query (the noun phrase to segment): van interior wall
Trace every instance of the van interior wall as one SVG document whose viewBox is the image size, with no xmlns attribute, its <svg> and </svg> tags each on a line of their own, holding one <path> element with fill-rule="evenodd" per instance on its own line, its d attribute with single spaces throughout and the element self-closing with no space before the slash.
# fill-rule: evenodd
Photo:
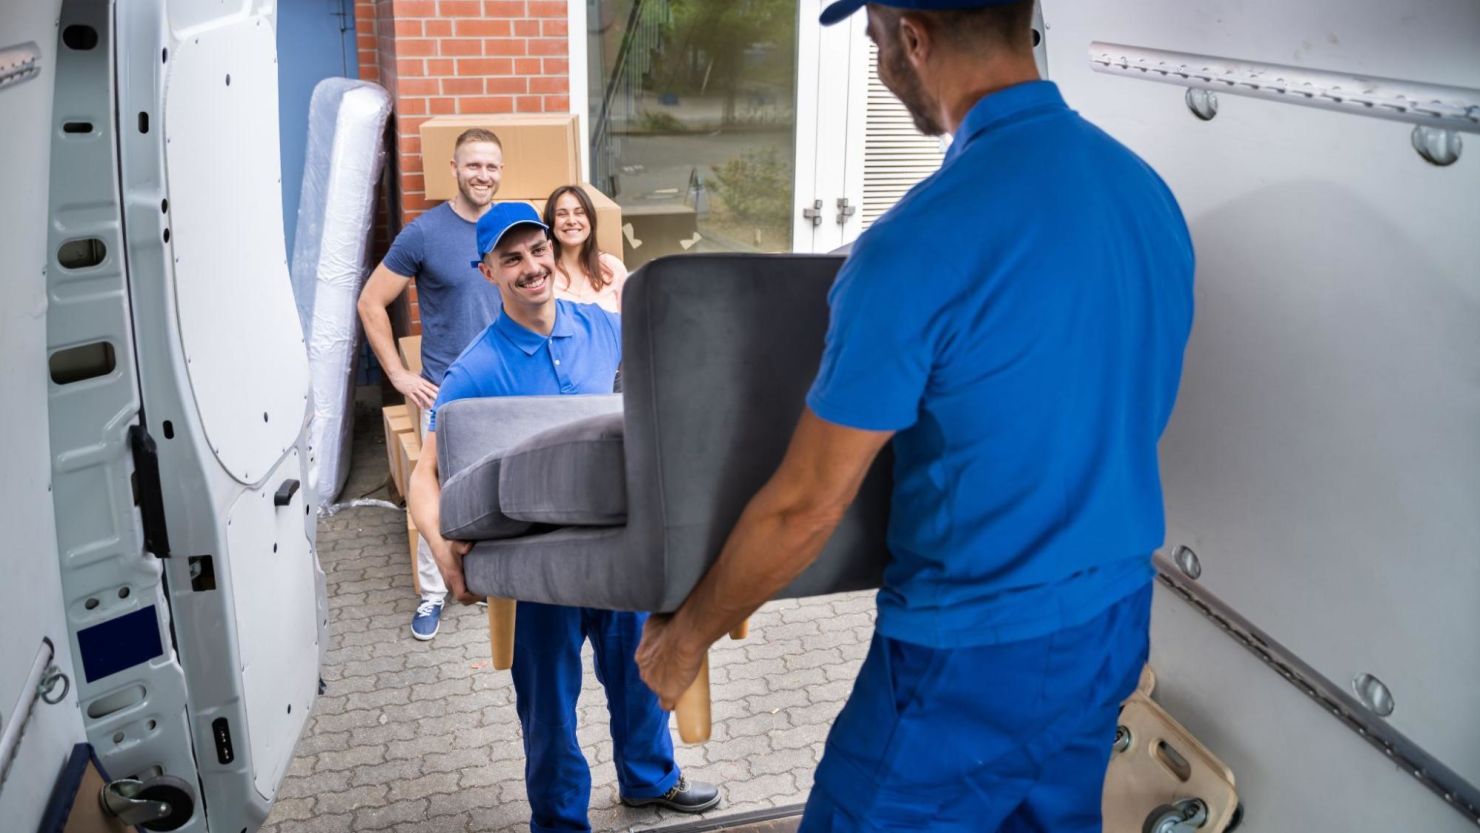
<svg viewBox="0 0 1480 833">
<path fill-rule="evenodd" d="M 1470 155 L 1441 167 L 1415 153 L 1412 124 L 1322 109 L 1218 91 L 1216 117 L 1199 118 L 1181 85 L 1093 71 L 1091 42 L 1194 54 L 1187 64 L 1216 58 L 1278 65 L 1293 90 L 1305 71 L 1325 71 L 1467 88 L 1469 101 L 1480 99 L 1480 7 L 1469 0 L 1426 0 L 1420 7 L 1327 0 L 1297 4 L 1255 0 L 1232 7 L 1216 0 L 1150 0 L 1131 13 L 1083 0 L 1044 2 L 1050 73 L 1071 105 L 1145 158 L 1168 182 L 1187 216 L 1197 253 L 1196 317 L 1177 406 L 1161 448 L 1168 518 L 1167 552 L 1187 546 L 1201 562 L 1200 589 L 1236 610 L 1349 696 L 1363 673 L 1386 682 L 1396 708 L 1367 718 L 1404 735 L 1472 786 L 1480 783 L 1480 717 L 1473 700 L 1480 683 L 1480 563 L 1474 556 L 1480 525 L 1480 342 L 1474 320 L 1480 305 L 1480 237 L 1473 232 L 1480 166 Z M 1282 733 L 1276 704 L 1256 697 L 1275 670 L 1247 663 L 1249 678 L 1229 673 L 1210 646 L 1226 635 L 1183 627 L 1166 611 L 1185 602 L 1162 592 L 1153 629 L 1153 662 L 1172 712 L 1231 766 L 1247 799 L 1248 829 L 1474 829 L 1463 817 L 1372 748 L 1354 747 L 1381 765 L 1347 763 L 1347 728 L 1334 717 L 1312 714 L 1309 729 Z M 1310 743 L 1320 754 L 1287 757 L 1276 749 Z"/>
</svg>

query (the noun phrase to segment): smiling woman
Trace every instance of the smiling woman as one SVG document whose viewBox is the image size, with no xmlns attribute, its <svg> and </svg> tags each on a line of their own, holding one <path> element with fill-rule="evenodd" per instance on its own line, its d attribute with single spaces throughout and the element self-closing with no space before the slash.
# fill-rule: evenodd
<svg viewBox="0 0 1480 833">
<path fill-rule="evenodd" d="M 621 260 L 614 254 L 602 251 L 597 246 L 597 214 L 590 198 L 580 186 L 566 185 L 556 189 L 545 202 L 543 219 L 552 235 L 556 257 L 556 293 L 558 297 L 578 303 L 594 303 L 611 312 L 620 313 L 621 293 L 628 273 Z"/>
</svg>

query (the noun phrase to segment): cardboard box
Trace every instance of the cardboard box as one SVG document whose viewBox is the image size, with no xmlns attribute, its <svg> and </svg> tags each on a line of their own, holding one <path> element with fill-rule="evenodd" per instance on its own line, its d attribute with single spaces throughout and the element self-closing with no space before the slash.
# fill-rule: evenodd
<svg viewBox="0 0 1480 833">
<path fill-rule="evenodd" d="M 624 235 L 623 260 L 629 271 L 659 257 L 686 252 L 697 242 L 697 215 L 693 208 L 682 204 L 628 205 L 624 211 L 624 222 L 632 227 L 632 232 Z"/>
<path fill-rule="evenodd" d="M 406 405 L 410 419 L 411 430 L 417 437 L 419 441 L 424 439 L 424 434 L 423 427 L 424 421 L 423 416 L 424 412 L 419 406 L 408 400 Z"/>
<path fill-rule="evenodd" d="M 527 200 L 544 199 L 559 185 L 580 182 L 580 134 L 576 114 L 520 114 L 516 115 L 464 115 L 435 117 L 423 123 L 420 129 L 426 198 L 430 200 L 448 200 L 458 193 L 450 164 L 456 139 L 465 130 L 475 127 L 489 129 L 498 136 L 503 149 L 504 170 L 496 200 Z"/>
<path fill-rule="evenodd" d="M 408 429 L 398 435 L 397 452 L 399 459 L 397 464 L 403 474 L 402 494 L 405 495 L 420 454 L 421 444 L 415 432 Z"/>
<path fill-rule="evenodd" d="M 597 243 L 599 249 L 622 259 L 624 253 L 622 223 L 622 208 L 609 197 L 588 183 L 581 183 L 582 188 L 591 200 L 596 211 Z M 542 217 L 545 209 L 546 199 L 530 200 Z"/>
<path fill-rule="evenodd" d="M 410 512 L 406 511 L 406 519 L 413 584 L 414 591 L 419 595 L 421 591 L 419 579 L 418 550 L 420 536 Z"/>
<path fill-rule="evenodd" d="M 423 368 L 421 357 L 421 335 L 403 336 L 398 341 L 398 352 L 405 366 L 413 373 L 420 374 Z"/>
<path fill-rule="evenodd" d="M 408 472 L 400 469 L 400 435 L 411 430 L 407 409 L 405 405 L 393 405 L 382 408 L 383 422 L 388 460 L 388 465 L 393 485 L 397 495 L 404 497 Z"/>
<path fill-rule="evenodd" d="M 401 337 L 398 341 L 398 351 L 403 364 L 413 373 L 420 375 L 423 367 L 420 353 L 421 335 Z M 417 435 L 419 440 L 423 435 L 422 424 L 422 409 L 413 401 L 406 399 L 405 406 L 411 428 Z"/>
</svg>

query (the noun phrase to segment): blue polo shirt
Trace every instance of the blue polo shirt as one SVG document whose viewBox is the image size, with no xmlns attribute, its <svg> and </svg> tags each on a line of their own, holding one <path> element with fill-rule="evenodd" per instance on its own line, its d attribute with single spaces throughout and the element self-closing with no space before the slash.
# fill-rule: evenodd
<svg viewBox="0 0 1480 833">
<path fill-rule="evenodd" d="M 556 317 L 549 337 L 530 331 L 502 312 L 456 359 L 446 372 L 429 418 L 429 430 L 435 431 L 437 411 L 448 402 L 477 397 L 612 393 L 616 371 L 621 363 L 620 317 L 595 305 L 556 300 Z"/>
<path fill-rule="evenodd" d="M 892 556 L 878 600 L 878 630 L 888 637 L 941 649 L 1025 640 L 1085 622 L 1152 579 L 1150 555 L 1163 541 L 1165 527 L 1156 445 L 1173 407 L 1193 311 L 1193 252 L 1184 219 L 1170 191 L 1144 161 L 1068 108 L 1052 82 L 1034 82 L 1003 89 L 980 100 L 966 117 L 940 170 L 911 191 L 859 239 L 830 292 L 831 321 L 821 368 L 806 401 L 817 416 L 839 425 L 897 432 L 889 544 Z"/>
</svg>

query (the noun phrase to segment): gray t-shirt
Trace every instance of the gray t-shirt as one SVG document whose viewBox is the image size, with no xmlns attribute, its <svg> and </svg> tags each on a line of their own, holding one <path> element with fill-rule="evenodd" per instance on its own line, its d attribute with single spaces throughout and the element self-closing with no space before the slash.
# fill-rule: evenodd
<svg viewBox="0 0 1480 833">
<path fill-rule="evenodd" d="M 498 292 L 470 262 L 476 255 L 476 224 L 460 217 L 447 202 L 425 212 L 398 234 L 384 260 L 385 265 L 396 274 L 415 279 L 422 326 L 422 376 L 440 386 L 447 368 L 461 353 L 500 313 L 501 303 Z"/>
</svg>

